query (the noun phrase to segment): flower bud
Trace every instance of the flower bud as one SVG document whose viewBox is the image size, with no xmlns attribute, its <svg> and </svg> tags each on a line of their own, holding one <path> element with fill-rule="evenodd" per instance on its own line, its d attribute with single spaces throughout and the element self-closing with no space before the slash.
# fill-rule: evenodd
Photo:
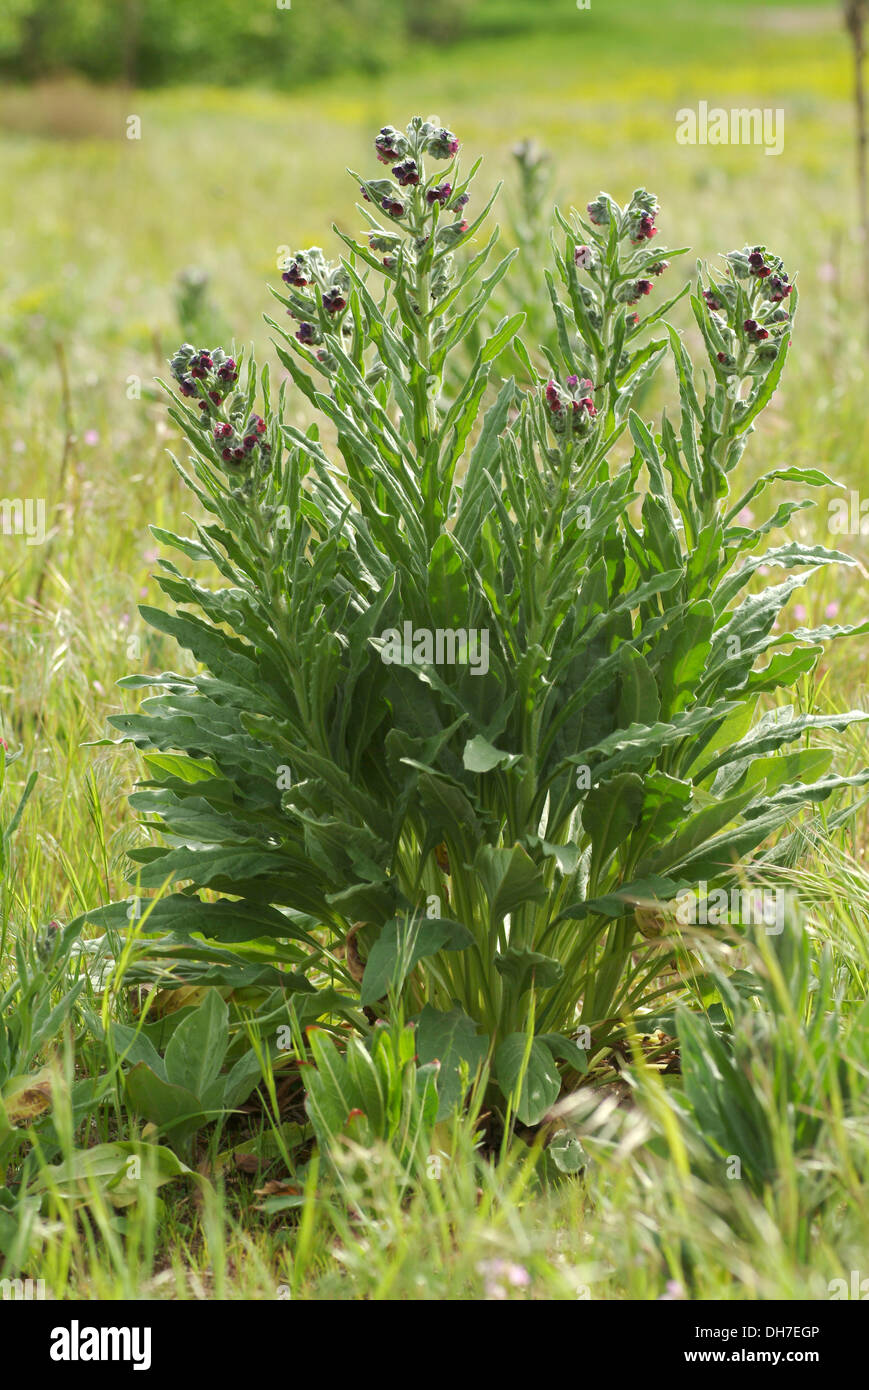
<svg viewBox="0 0 869 1390">
<path fill-rule="evenodd" d="M 633 244 L 638 244 L 651 239 L 657 234 L 657 229 L 654 225 L 654 219 L 659 209 L 656 197 L 643 189 L 637 189 L 634 193 L 626 211 L 626 229 Z"/>
<path fill-rule="evenodd" d="M 584 270 L 590 271 L 596 263 L 593 250 L 587 244 L 575 247 L 574 258 L 576 266 Z"/>
<path fill-rule="evenodd" d="M 282 278 L 285 283 L 301 288 L 307 286 L 309 282 L 302 272 L 302 268 L 299 264 L 298 260 L 294 260 L 287 265 L 282 274 Z"/>
<path fill-rule="evenodd" d="M 407 161 L 397 164 L 392 170 L 393 175 L 401 187 L 415 186 L 419 184 L 420 180 L 419 169 L 414 159 L 408 159 Z"/>
<path fill-rule="evenodd" d="M 306 346 L 314 345 L 322 342 L 322 335 L 317 327 L 313 324 L 309 322 L 302 322 L 295 336 L 300 343 Z"/>
<path fill-rule="evenodd" d="M 324 294 L 323 299 L 323 308 L 330 315 L 338 313 L 344 310 L 347 306 L 347 300 L 337 287 L 333 287 Z"/>
<path fill-rule="evenodd" d="M 383 253 L 397 250 L 402 244 L 400 237 L 394 234 L 382 233 L 373 233 L 369 235 L 369 245 L 372 250 Z"/>
<path fill-rule="evenodd" d="M 457 244 L 468 230 L 468 223 L 464 219 L 439 228 L 437 234 L 436 239 L 438 244 L 449 247 Z"/>
<path fill-rule="evenodd" d="M 632 305 L 642 296 L 649 294 L 653 287 L 651 281 L 645 279 L 641 279 L 634 282 L 629 282 L 619 285 L 614 293 L 617 301 Z"/>
<path fill-rule="evenodd" d="M 611 210 L 615 206 L 607 194 L 601 192 L 598 197 L 587 205 L 587 212 L 590 220 L 594 225 L 601 226 L 608 225 L 611 219 Z"/>
<path fill-rule="evenodd" d="M 452 132 L 445 128 L 442 128 L 430 136 L 426 144 L 426 150 L 433 158 L 443 160 L 448 159 L 458 153 L 460 146 L 459 140 Z"/>
<path fill-rule="evenodd" d="M 544 391 L 544 398 L 548 413 L 550 426 L 555 434 L 563 434 L 569 431 L 573 434 L 584 433 L 597 413 L 591 394 L 584 394 L 594 389 L 590 380 L 581 380 L 576 376 L 572 376 L 567 379 L 567 384 L 571 391 L 571 396 L 566 396 L 558 384 L 553 380 L 548 381 Z"/>
<path fill-rule="evenodd" d="M 409 148 L 407 139 L 402 133 L 390 126 L 384 126 L 376 137 L 374 142 L 378 160 L 384 164 L 403 159 L 408 152 Z"/>
</svg>

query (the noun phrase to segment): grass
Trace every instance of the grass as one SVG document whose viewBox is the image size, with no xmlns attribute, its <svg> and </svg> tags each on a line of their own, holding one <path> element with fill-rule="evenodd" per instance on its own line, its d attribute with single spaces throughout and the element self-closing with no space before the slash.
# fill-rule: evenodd
<svg viewBox="0 0 869 1390">
<path fill-rule="evenodd" d="M 17 217 L 3 241 L 4 283 L 0 296 L 0 441 L 4 497 L 45 497 L 52 537 L 41 547 L 0 536 L 0 732 L 23 757 L 8 770 L 6 820 L 31 769 L 39 772 L 6 875 L 3 973 L 14 970 L 13 936 L 125 895 L 122 855 L 138 836 L 125 799 L 138 772 L 132 752 L 98 745 L 122 699 L 114 683 L 131 669 L 166 669 L 176 655 L 138 620 L 137 603 L 156 599 L 149 523 L 175 528 L 186 504 L 164 453 L 175 442 L 152 379 L 183 334 L 174 312 L 174 277 L 189 264 L 207 269 L 218 314 L 238 340 L 259 322 L 281 247 L 334 243 L 330 223 L 355 230 L 352 184 L 339 169 L 365 163 L 373 130 L 434 108 L 485 158 L 487 179 L 512 178 L 510 145 L 530 133 L 552 151 L 559 200 L 582 205 L 602 185 L 622 200 L 642 182 L 659 193 L 663 238 L 676 225 L 701 255 L 765 239 L 800 273 L 801 307 L 790 378 L 750 452 L 752 470 L 783 462 L 822 467 L 848 486 L 860 487 L 866 447 L 864 323 L 856 281 L 848 52 L 833 5 L 663 4 L 553 4 L 532 24 L 534 6 L 497 0 L 477 7 L 466 42 L 372 81 L 353 76 L 293 95 L 194 88 L 122 94 L 60 84 L 48 103 L 18 91 L 0 97 L 0 192 Z M 582 1179 L 547 1188 L 522 1144 L 490 1163 L 479 1160 L 468 1125 L 438 1136 L 441 1172 L 407 1198 L 388 1148 L 369 1154 L 370 1179 L 361 1185 L 354 1166 L 316 1173 L 301 1193 L 257 1195 L 264 1174 L 280 1177 L 273 1121 L 265 1113 L 214 1132 L 198 1158 L 209 1183 L 159 1187 L 145 1173 L 138 1202 L 118 1211 L 98 1188 L 84 1205 L 58 1194 L 26 1270 L 59 1297 L 546 1298 L 825 1298 L 828 1280 L 862 1267 L 869 1227 L 865 1198 L 866 1130 L 831 1113 L 819 1153 L 792 1162 L 761 1197 L 689 1162 L 690 1124 L 670 1108 L 667 1077 L 637 1066 L 629 1106 L 624 1082 L 613 1081 L 614 1111 L 601 1134 L 582 1134 L 593 1162 Z M 855 1011 L 867 992 L 869 895 L 865 810 L 849 833 L 824 843 L 792 877 L 819 952 L 826 942 Z M 678 147 L 674 137 L 676 109 L 698 103 L 783 107 L 786 150 L 776 159 L 753 147 Z M 865 637 L 843 648 L 811 697 L 838 707 L 864 705 Z M 835 600 L 841 621 L 859 621 L 865 572 L 834 589 L 818 578 L 815 619 Z M 839 1199 L 814 1222 L 810 1250 L 801 1214 L 823 1167 L 835 1172 Z M 105 1113 L 93 1142 L 133 1137 L 130 1118 L 117 1106 Z M 95 1073 L 107 1069 L 106 1052 L 79 1030 L 77 1063 Z M 793 536 L 828 542 L 823 504 Z M 865 740 L 849 732 L 842 771 L 865 765 Z M 272 1165 L 251 1175 L 235 1159 L 240 1143 Z M 60 1153 L 71 1154 L 76 1123 L 55 1116 Z M 69 1089 L 71 1062 L 59 1055 L 56 1096 Z M 866 564 L 864 536 L 837 539 Z M 141 140 L 124 138 L 129 115 L 141 117 Z M 509 1284 L 507 1265 L 526 1270 L 529 1284 Z M 98 1014 L 102 999 L 91 983 L 83 996 Z M 263 327 L 254 334 L 258 354 L 269 355 Z"/>
</svg>

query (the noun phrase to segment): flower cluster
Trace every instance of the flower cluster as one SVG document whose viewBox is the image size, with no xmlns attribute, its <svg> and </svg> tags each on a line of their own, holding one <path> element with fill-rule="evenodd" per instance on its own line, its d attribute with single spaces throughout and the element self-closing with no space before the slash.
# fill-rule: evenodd
<svg viewBox="0 0 869 1390">
<path fill-rule="evenodd" d="M 188 398 L 199 398 L 199 408 L 208 415 L 212 409 L 220 407 L 238 380 L 238 371 L 235 359 L 226 355 L 222 349 L 198 349 L 186 342 L 179 348 L 170 361 L 171 371 L 182 395 Z"/>
<path fill-rule="evenodd" d="M 591 393 L 595 388 L 590 380 L 571 375 L 566 378 L 566 390 L 553 380 L 548 381 L 544 391 L 544 397 L 551 429 L 556 434 L 585 434 L 597 412 Z"/>
<path fill-rule="evenodd" d="M 340 322 L 348 306 L 349 278 L 342 264 L 327 262 L 320 247 L 313 247 L 293 254 L 283 264 L 282 279 L 288 290 L 285 300 L 288 314 L 300 324 L 295 336 L 304 346 L 313 346 L 323 342 L 323 327 L 330 322 Z"/>
<path fill-rule="evenodd" d="M 619 240 L 629 237 L 632 244 L 639 245 L 654 238 L 658 230 L 654 223 L 659 207 L 655 196 L 642 189 L 637 189 L 623 212 L 608 193 L 602 192 L 586 207 L 591 224 L 607 228 L 614 220 L 618 226 Z"/>
<path fill-rule="evenodd" d="M 726 274 L 720 281 L 711 281 L 703 291 L 718 363 L 725 375 L 733 375 L 741 369 L 748 374 L 763 374 L 777 355 L 779 338 L 789 329 L 790 316 L 786 302 L 795 289 L 779 258 L 762 247 L 748 247 L 725 256 Z"/>
<path fill-rule="evenodd" d="M 653 223 L 659 209 L 656 197 L 642 189 L 637 189 L 634 193 L 624 215 L 620 235 L 628 234 L 632 243 L 638 245 L 653 238 L 658 230 Z"/>
<path fill-rule="evenodd" d="M 465 187 L 456 184 L 454 168 L 438 175 L 426 175 L 425 159 L 452 160 L 459 150 L 459 139 L 434 116 L 425 120 L 414 118 L 403 133 L 391 126 L 383 127 L 373 142 L 380 162 L 391 166 L 392 179 L 376 178 L 359 182 L 363 199 L 397 226 L 392 233 L 366 211 L 365 216 L 370 226 L 368 245 L 379 256 L 383 269 L 391 276 L 399 275 L 402 264 L 411 273 L 424 256 L 432 266 L 431 294 L 435 301 L 443 296 L 453 284 L 451 251 L 470 229 L 463 212 L 470 199 Z M 432 261 L 430 242 L 433 234 L 435 253 Z"/>
<path fill-rule="evenodd" d="M 267 424 L 261 415 L 251 413 L 242 393 L 234 390 L 239 376 L 238 363 L 221 348 L 199 349 L 185 342 L 170 360 L 171 370 L 183 397 L 200 396 L 199 406 L 205 413 L 203 427 L 220 458 L 234 470 L 244 463 L 249 470 L 254 461 L 263 463 L 272 450 L 267 437 Z"/>
<path fill-rule="evenodd" d="M 458 153 L 460 147 L 458 139 L 451 131 L 440 125 L 436 117 L 429 117 L 427 121 L 412 123 L 406 135 L 391 126 L 384 126 L 374 141 L 378 159 L 385 164 L 405 160 L 415 165 L 415 159 L 408 158 L 413 148 L 419 153 L 425 153 L 436 159 L 443 160 L 450 159 Z"/>
<path fill-rule="evenodd" d="M 753 277 L 760 282 L 758 289 L 761 299 L 774 304 L 782 303 L 793 291 L 794 287 L 790 282 L 790 277 L 784 271 L 781 259 L 770 253 L 764 247 L 757 246 L 738 252 L 731 252 L 726 259 L 733 273 L 739 281 Z"/>
<path fill-rule="evenodd" d="M 214 441 L 220 448 L 221 456 L 224 461 L 237 464 L 245 462 L 254 449 L 258 447 L 263 455 L 268 455 L 271 447 L 268 441 L 263 438 L 266 432 L 266 424 L 261 416 L 254 414 L 248 416 L 242 428 L 240 417 L 236 423 L 222 422 L 215 425 L 213 432 Z"/>
<path fill-rule="evenodd" d="M 615 295 L 616 300 L 631 305 L 637 303 L 640 298 L 651 293 L 653 286 L 650 280 L 642 278 L 637 280 L 631 280 L 621 284 L 616 288 Z"/>
<path fill-rule="evenodd" d="M 669 261 L 652 251 L 649 244 L 659 231 L 654 222 L 660 208 L 654 195 L 641 188 L 635 190 L 629 203 L 623 209 L 604 191 L 586 206 L 590 225 L 577 219 L 577 234 L 581 230 L 587 239 L 573 245 L 572 257 L 576 269 L 587 273 L 600 289 L 574 282 L 571 292 L 581 296 L 589 324 L 595 331 L 601 326 L 605 305 L 603 290 L 608 282 L 614 301 L 629 308 L 653 291 L 653 280 L 669 269 Z M 638 312 L 625 312 L 624 319 L 627 335 L 632 336 L 643 327 Z M 618 371 L 627 368 L 630 358 L 618 362 Z M 611 235 L 614 230 L 616 246 L 611 246 Z M 629 242 L 632 250 L 625 249 L 624 242 Z"/>
</svg>

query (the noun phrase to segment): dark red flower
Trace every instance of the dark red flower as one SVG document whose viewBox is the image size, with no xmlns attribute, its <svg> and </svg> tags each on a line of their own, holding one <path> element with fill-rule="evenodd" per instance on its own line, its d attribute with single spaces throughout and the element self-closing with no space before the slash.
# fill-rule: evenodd
<svg viewBox="0 0 869 1390">
<path fill-rule="evenodd" d="M 452 186 L 447 181 L 444 184 L 428 189 L 426 193 L 426 198 L 429 205 L 433 205 L 438 202 L 442 208 L 446 204 L 452 192 Z"/>
<path fill-rule="evenodd" d="M 396 165 L 392 170 L 393 175 L 396 179 L 400 186 L 405 187 L 418 185 L 420 181 L 419 170 L 416 163 L 413 159 L 409 159 Z"/>
<path fill-rule="evenodd" d="M 332 314 L 338 313 L 347 307 L 347 300 L 338 288 L 332 288 L 323 295 L 323 306 L 327 313 Z"/>
<path fill-rule="evenodd" d="M 307 286 L 309 282 L 305 277 L 297 261 L 294 261 L 283 271 L 282 278 L 287 284 L 301 288 Z"/>
</svg>

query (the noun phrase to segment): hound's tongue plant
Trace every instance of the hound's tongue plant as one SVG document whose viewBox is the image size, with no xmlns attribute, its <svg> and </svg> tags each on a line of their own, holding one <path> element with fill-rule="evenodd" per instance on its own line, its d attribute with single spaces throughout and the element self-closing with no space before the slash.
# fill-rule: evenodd
<svg viewBox="0 0 869 1390">
<path fill-rule="evenodd" d="M 688 886 L 724 887 L 781 852 L 784 823 L 852 778 L 830 775 L 831 748 L 808 748 L 805 735 L 865 717 L 796 711 L 781 694 L 815 666 L 828 638 L 867 627 L 778 630 L 777 614 L 816 566 L 850 562 L 847 556 L 794 541 L 757 550 L 804 502 L 787 501 L 755 529 L 746 508 L 775 478 L 803 488 L 831 482 L 820 470 L 780 467 L 731 500 L 729 481 L 754 420 L 775 391 L 788 350 L 796 293 L 777 259 L 760 246 L 727 256 L 713 277 L 701 267 L 692 306 L 708 358 L 700 391 L 681 336 L 648 334 L 674 301 L 655 306 L 662 275 L 677 255 L 658 246 L 657 201 L 640 189 L 623 209 L 602 192 L 583 215 L 562 218 L 550 292 L 559 346 L 542 371 L 520 339 L 521 313 L 490 327 L 472 361 L 465 350 L 512 258 L 491 262 L 497 236 L 480 237 L 489 204 L 476 213 L 455 136 L 436 120 L 412 120 L 405 133 L 385 126 L 373 143 L 388 173 L 354 174 L 366 231 L 332 264 L 315 248 L 289 256 L 275 297 L 289 313 L 270 321 L 287 378 L 274 400 L 267 369 L 186 345 L 172 363 L 182 393 L 170 412 L 190 443 L 192 472 L 180 470 L 205 513 L 191 540 L 155 529 L 157 538 L 220 579 L 207 588 L 165 560 L 160 581 L 174 611 L 143 610 L 146 620 L 191 652 L 201 671 L 128 679 L 163 692 L 113 723 L 144 750 L 149 778 L 132 800 L 166 842 L 134 852 L 136 893 L 185 885 L 147 905 L 152 954 L 173 959 L 174 979 L 285 987 L 300 1018 L 416 1018 L 419 1063 L 439 1059 L 442 1112 L 462 1096 L 462 1076 L 488 1058 L 503 1098 L 526 1124 L 541 1120 L 565 1079 L 615 1040 L 624 1019 L 675 985 L 676 946 L 648 926 Z M 677 373 L 679 410 L 654 428 L 630 410 L 633 395 L 670 349 Z M 491 379 L 492 364 L 512 341 L 533 388 Z M 759 575 L 776 566 L 797 574 L 759 589 Z M 304 401 L 321 424 L 295 424 Z M 126 904 L 101 913 L 123 926 Z M 447 389 L 464 361 L 461 389 Z"/>
</svg>

